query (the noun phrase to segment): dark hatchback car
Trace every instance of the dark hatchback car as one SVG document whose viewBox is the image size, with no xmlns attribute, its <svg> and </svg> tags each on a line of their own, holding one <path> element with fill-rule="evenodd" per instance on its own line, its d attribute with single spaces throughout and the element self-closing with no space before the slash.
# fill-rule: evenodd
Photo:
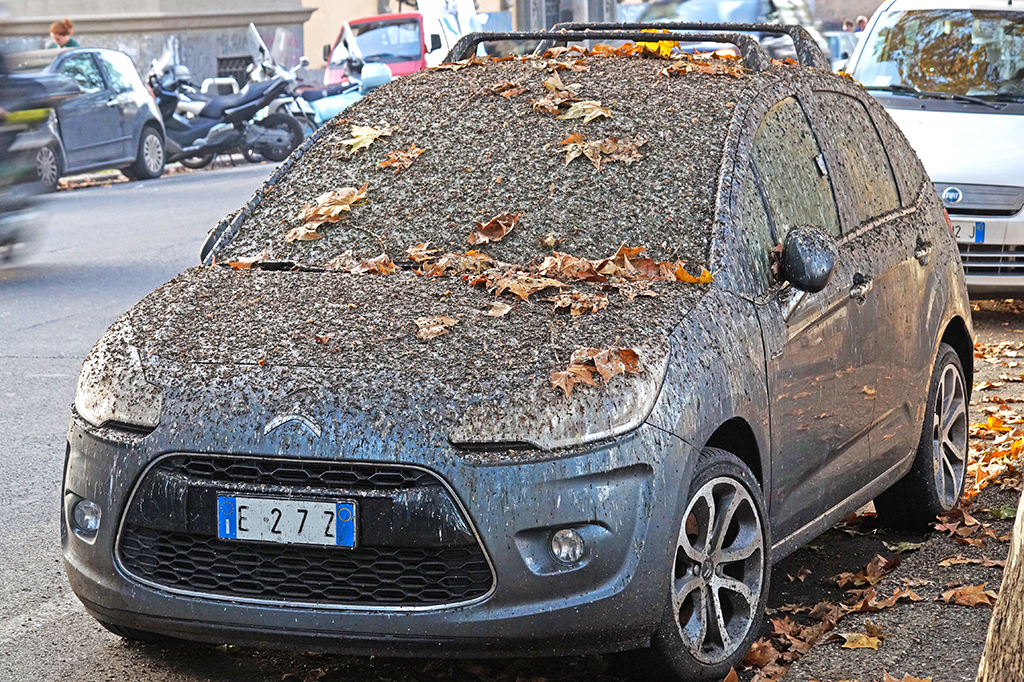
<svg viewBox="0 0 1024 682">
<path fill-rule="evenodd" d="M 476 59 L 402 78 L 373 92 L 309 139 L 242 208 L 211 231 L 203 262 L 153 292 L 114 323 L 85 360 L 72 415 L 63 485 L 62 538 L 69 581 L 90 614 L 118 635 L 385 655 L 495 656 L 645 649 L 681 679 L 721 679 L 756 637 L 773 563 L 869 500 L 891 524 L 920 525 L 956 504 L 963 487 L 972 355 L 970 316 L 961 264 L 947 218 L 915 154 L 881 107 L 854 82 L 830 73 L 827 60 L 800 29 L 792 28 L 803 65 L 775 63 L 746 35 L 727 34 L 745 58 L 640 58 L 627 47 L 492 61 Z M 642 40 L 651 34 L 597 32 L 559 37 Z"/>
<path fill-rule="evenodd" d="M 158 178 L 164 170 L 164 126 L 158 109 L 129 56 L 109 49 L 77 48 L 67 50 L 45 50 L 12 55 L 10 60 L 16 70 L 24 72 L 42 68 L 43 73 L 64 76 L 78 85 L 82 94 L 65 100 L 55 107 L 54 131 L 56 136 L 52 143 L 40 149 L 36 157 L 37 172 L 44 188 L 53 190 L 62 175 L 116 168 L 132 179 Z"/>
</svg>

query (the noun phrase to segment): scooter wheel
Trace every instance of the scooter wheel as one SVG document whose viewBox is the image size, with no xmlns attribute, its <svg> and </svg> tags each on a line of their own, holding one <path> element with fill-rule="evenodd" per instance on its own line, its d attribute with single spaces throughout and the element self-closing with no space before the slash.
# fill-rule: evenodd
<svg viewBox="0 0 1024 682">
<path fill-rule="evenodd" d="M 290 132 L 290 140 L 288 146 L 262 146 L 253 150 L 267 159 L 274 162 L 279 162 L 285 160 L 291 152 L 301 144 L 304 136 L 301 124 L 291 115 L 275 113 L 271 114 L 256 122 L 258 126 Z M 245 157 L 251 161 L 248 154 Z"/>
<path fill-rule="evenodd" d="M 205 155 L 180 159 L 181 166 L 191 169 L 201 169 L 211 164 L 215 156 L 212 152 Z"/>
</svg>

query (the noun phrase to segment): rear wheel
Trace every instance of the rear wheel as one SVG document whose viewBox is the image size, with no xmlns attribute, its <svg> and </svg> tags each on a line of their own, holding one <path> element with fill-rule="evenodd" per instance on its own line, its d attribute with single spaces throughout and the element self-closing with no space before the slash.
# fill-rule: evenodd
<svg viewBox="0 0 1024 682">
<path fill-rule="evenodd" d="M 122 172 L 130 179 L 151 179 L 159 177 L 163 173 L 165 162 L 165 154 L 163 140 L 158 131 L 152 127 L 145 127 L 140 136 L 138 154 L 134 164 Z"/>
<path fill-rule="evenodd" d="M 254 124 L 265 128 L 283 131 L 289 133 L 289 141 L 287 145 L 264 145 L 257 148 L 243 150 L 244 157 L 251 162 L 260 161 L 261 157 L 274 162 L 283 161 L 302 141 L 304 136 L 302 126 L 292 115 L 276 113 L 269 115 Z"/>
<path fill-rule="evenodd" d="M 767 554 L 769 542 L 765 509 L 759 485 L 748 467 L 730 452 L 706 447 L 698 458 L 669 571 L 669 590 L 661 623 L 652 643 L 652 652 L 666 677 L 687 681 L 720 680 L 742 660 L 758 633 L 758 625 L 766 602 L 770 572 Z"/>
<path fill-rule="evenodd" d="M 54 145 L 47 145 L 38 150 L 35 157 L 35 165 L 38 178 L 44 191 L 51 192 L 56 188 L 63 170 L 61 165 L 59 153 L 57 149 Z"/>
<path fill-rule="evenodd" d="M 930 383 L 924 424 L 913 467 L 907 475 L 874 500 L 879 522 L 891 527 L 907 529 L 925 528 L 939 515 L 949 511 L 957 505 L 962 494 L 967 463 L 968 415 L 968 397 L 964 372 L 958 355 L 952 347 L 941 342 Z"/>
<path fill-rule="evenodd" d="M 201 156 L 184 158 L 179 160 L 179 163 L 183 166 L 190 169 L 201 169 L 211 164 L 215 157 L 215 153 L 211 153 Z"/>
</svg>

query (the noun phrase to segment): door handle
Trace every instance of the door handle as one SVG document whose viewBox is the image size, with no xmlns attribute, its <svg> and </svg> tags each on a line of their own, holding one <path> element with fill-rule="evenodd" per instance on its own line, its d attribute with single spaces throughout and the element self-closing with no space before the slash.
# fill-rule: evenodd
<svg viewBox="0 0 1024 682">
<path fill-rule="evenodd" d="M 928 257 L 932 251 L 932 245 L 929 241 L 928 243 L 919 243 L 914 252 L 914 257 L 919 261 L 920 265 L 927 265 Z"/>
<path fill-rule="evenodd" d="M 854 285 L 851 288 L 849 294 L 850 298 L 858 301 L 858 303 L 863 303 L 867 293 L 872 289 L 872 282 L 870 278 L 861 278 L 855 281 Z"/>
</svg>

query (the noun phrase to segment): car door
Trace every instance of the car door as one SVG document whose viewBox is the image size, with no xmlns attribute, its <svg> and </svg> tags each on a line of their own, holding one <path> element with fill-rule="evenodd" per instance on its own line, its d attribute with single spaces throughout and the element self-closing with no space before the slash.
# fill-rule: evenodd
<svg viewBox="0 0 1024 682">
<path fill-rule="evenodd" d="M 830 130 L 846 131 L 826 139 L 823 148 L 833 172 L 833 181 L 843 188 L 842 194 L 847 200 L 846 238 L 867 256 L 860 266 L 868 290 L 856 301 L 857 313 L 875 329 L 863 360 L 873 365 L 875 376 L 874 413 L 869 434 L 871 454 L 870 478 L 878 477 L 913 451 L 919 441 L 930 358 L 929 342 L 922 344 L 927 314 L 923 283 L 927 281 L 932 264 L 928 255 L 932 247 L 924 224 L 912 209 L 901 210 L 899 191 L 886 149 L 864 104 L 853 96 L 835 91 L 815 91 L 810 99 L 811 120 L 824 138 Z M 922 367 L 921 358 L 926 358 L 927 369 Z"/>
<path fill-rule="evenodd" d="M 73 79 L 82 90 L 82 94 L 64 101 L 57 108 L 61 139 L 64 147 L 67 170 L 72 171 L 76 169 L 101 164 L 119 157 L 119 146 L 121 135 L 120 113 L 116 107 L 116 101 L 111 105 L 112 93 L 102 74 L 100 67 L 91 52 L 77 52 L 63 58 L 54 71 Z"/>
<path fill-rule="evenodd" d="M 144 122 L 140 112 L 142 95 L 148 95 L 131 59 L 125 54 L 113 51 L 104 50 L 93 53 L 102 67 L 111 97 L 107 104 L 118 113 L 119 137 L 113 143 L 116 149 L 118 158 L 134 158 L 136 154 L 135 144 L 137 129 Z"/>
<path fill-rule="evenodd" d="M 865 256 L 855 244 L 841 240 L 840 220 L 825 160 L 798 99 L 789 96 L 773 105 L 756 127 L 742 198 L 744 224 L 763 223 L 760 233 L 769 235 L 760 250 L 762 263 L 757 269 L 768 271 L 765 291 L 758 299 L 756 308 L 764 339 L 770 404 L 772 479 L 770 502 L 774 536 L 779 543 L 815 520 L 823 510 L 840 503 L 864 485 L 863 467 L 870 455 L 866 430 L 871 421 L 874 376 L 861 355 L 871 331 L 851 308 L 851 290 L 859 286 L 858 267 Z M 791 225 L 816 225 L 836 239 L 839 256 L 829 284 L 823 291 L 811 294 L 796 289 L 771 272 L 772 251 L 777 251 Z"/>
</svg>

